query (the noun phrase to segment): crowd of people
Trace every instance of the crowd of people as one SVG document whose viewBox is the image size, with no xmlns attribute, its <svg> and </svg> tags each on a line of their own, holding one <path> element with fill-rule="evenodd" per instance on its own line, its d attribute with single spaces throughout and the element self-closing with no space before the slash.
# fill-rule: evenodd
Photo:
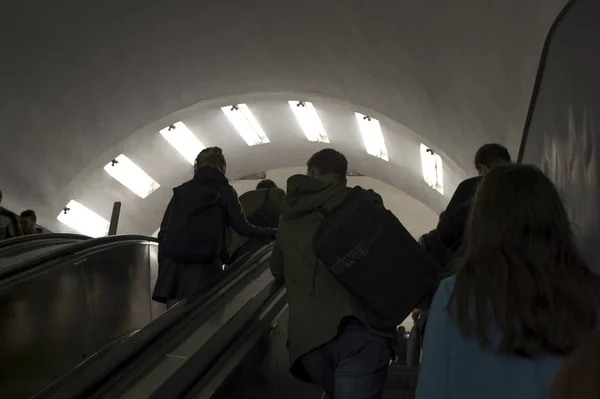
<svg viewBox="0 0 600 399">
<path fill-rule="evenodd" d="M 196 292 L 206 290 L 222 270 L 222 264 L 235 264 L 238 258 L 275 239 L 270 266 L 274 278 L 286 285 L 289 305 L 288 345 L 291 371 L 296 378 L 322 386 L 325 397 L 362 399 L 382 397 L 390 360 L 420 368 L 416 399 L 542 398 L 563 399 L 600 397 L 597 374 L 600 367 L 600 339 L 597 334 L 600 303 L 600 278 L 591 271 L 578 250 L 565 207 L 553 183 L 537 167 L 512 163 L 507 149 L 497 144 L 486 144 L 476 153 L 474 165 L 479 175 L 461 182 L 435 228 L 419 239 L 418 249 L 439 264 L 439 273 L 429 291 L 422 294 L 412 313 L 414 324 L 405 343 L 405 331 L 373 324 L 373 314 L 315 252 L 315 242 L 327 215 L 345 207 L 357 191 L 347 186 L 348 162 L 342 153 L 328 148 L 315 153 L 307 162 L 307 174 L 289 177 L 285 192 L 270 181 L 263 181 L 252 191 L 239 197 L 225 177 L 226 161 L 218 147 L 204 149 L 196 159 L 193 178 L 175 189 L 159 230 L 159 273 L 153 298 L 170 306 Z M 368 245 L 362 251 L 355 248 L 342 263 L 348 267 L 368 255 Z M 381 197 L 369 190 L 362 199 L 384 206 Z M 390 268 L 418 267 L 405 259 L 398 259 Z"/>
<path fill-rule="evenodd" d="M 386 275 L 369 275 L 370 270 L 356 266 L 374 260 L 371 253 L 393 223 L 381 225 L 376 235 L 341 254 L 332 266 L 323 254 L 323 241 L 335 251 L 341 241 L 350 240 L 355 231 L 337 229 L 335 241 L 328 235 L 336 216 L 385 208 L 381 197 L 372 191 L 347 187 L 348 162 L 343 154 L 333 149 L 322 149 L 307 161 L 307 174 L 290 176 L 285 191 L 267 178 L 239 197 L 225 176 L 227 163 L 220 147 L 206 148 L 196 156 L 193 178 L 174 189 L 159 231 L 159 272 L 152 298 L 171 307 L 181 300 L 209 289 L 223 274 L 224 266 L 239 265 L 243 257 L 274 241 L 270 267 L 273 277 L 286 287 L 289 306 L 288 345 L 291 373 L 298 379 L 321 386 L 327 399 L 362 399 L 382 397 L 389 365 L 396 363 L 419 369 L 416 399 L 480 399 L 588 399 L 600 397 L 600 277 L 592 272 L 577 247 L 568 214 L 556 187 L 544 173 L 534 166 L 513 163 L 506 148 L 498 144 L 486 144 L 476 152 L 473 163 L 478 175 L 460 183 L 434 229 L 415 240 L 398 239 L 391 248 L 411 257 L 390 259 L 387 270 L 416 269 L 435 262 L 437 272 L 429 285 L 411 281 L 415 287 L 427 287 L 421 292 L 380 293 L 391 303 L 406 300 L 414 324 L 410 331 L 389 323 L 390 314 L 381 298 L 363 298 L 347 277 L 349 273 L 364 279 L 364 285 L 383 283 Z M 34 210 L 27 210 L 18 215 L 0 206 L 0 239 L 41 233 Z M 382 212 L 350 220 L 359 224 L 355 230 L 369 230 L 368 218 L 396 217 Z M 429 278 L 427 273 L 416 274 L 419 279 Z"/>
<path fill-rule="evenodd" d="M 43 231 L 37 224 L 37 218 L 36 213 L 32 210 L 25 210 L 18 215 L 1 206 L 2 199 L 3 195 L 1 190 L 0 193 L 0 240 L 26 235 L 43 233 Z"/>
</svg>

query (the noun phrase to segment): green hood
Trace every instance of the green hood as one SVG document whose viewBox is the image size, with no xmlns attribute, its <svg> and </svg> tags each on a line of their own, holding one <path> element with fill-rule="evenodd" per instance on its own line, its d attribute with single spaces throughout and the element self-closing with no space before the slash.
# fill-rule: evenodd
<svg viewBox="0 0 600 399">
<path fill-rule="evenodd" d="M 320 181 L 304 175 L 294 175 L 289 178 L 287 182 L 287 194 L 282 207 L 282 217 L 287 220 L 292 220 L 312 212 L 320 207 L 330 210 L 340 205 L 343 201 L 351 188 L 339 184 Z"/>
</svg>

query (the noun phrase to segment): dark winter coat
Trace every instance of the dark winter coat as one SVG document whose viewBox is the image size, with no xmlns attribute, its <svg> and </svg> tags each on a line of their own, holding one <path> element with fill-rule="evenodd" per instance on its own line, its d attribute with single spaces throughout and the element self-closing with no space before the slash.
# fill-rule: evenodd
<svg viewBox="0 0 600 399">
<path fill-rule="evenodd" d="M 276 229 L 256 227 L 248 222 L 239 202 L 237 194 L 224 175 L 215 168 L 206 167 L 199 170 L 192 179 L 173 190 L 178 199 L 177 206 L 197 208 L 199 202 L 205 201 L 209 203 L 218 197 L 218 205 L 222 207 L 223 214 L 221 230 L 221 252 L 215 261 L 209 264 L 197 263 L 191 264 L 172 261 L 161 253 L 161 246 L 169 223 L 181 223 L 170 219 L 180 213 L 186 214 L 186 212 L 172 212 L 176 202 L 171 199 L 163 218 L 158 236 L 159 248 L 159 272 L 152 299 L 162 302 L 169 298 L 174 299 L 181 299 L 203 287 L 207 279 L 213 279 L 222 269 L 221 265 L 228 262 L 228 236 L 227 231 L 230 226 L 241 235 L 274 238 L 276 234 Z M 203 194 L 198 197 L 198 185 L 202 186 Z"/>
<path fill-rule="evenodd" d="M 286 195 L 284 190 L 277 188 L 270 189 L 259 189 L 246 192 L 239 197 L 239 201 L 248 219 L 251 219 L 254 214 L 262 208 L 265 203 L 265 198 L 268 192 L 269 199 L 268 204 L 272 212 L 268 213 L 273 215 L 273 220 L 269 220 L 269 224 L 259 227 L 269 227 L 276 228 L 278 224 L 284 197 Z M 233 231 L 231 237 L 229 248 L 229 253 L 232 257 L 236 251 L 250 240 L 248 236 L 243 236 Z"/>
<path fill-rule="evenodd" d="M 364 313 L 347 292 L 317 258 L 312 247 L 314 235 L 320 223 L 320 218 L 316 210 L 322 206 L 333 209 L 340 205 L 351 191 L 350 187 L 319 181 L 303 175 L 296 175 L 289 178 L 287 184 L 287 195 L 284 200 L 277 238 L 274 248 L 271 263 L 271 270 L 277 279 L 285 281 L 289 306 L 289 346 L 290 362 L 294 375 L 301 379 L 307 379 L 298 359 L 303 355 L 336 337 L 340 323 L 345 317 L 352 316 L 364 321 Z M 382 197 L 377 196 L 380 203 Z"/>
</svg>

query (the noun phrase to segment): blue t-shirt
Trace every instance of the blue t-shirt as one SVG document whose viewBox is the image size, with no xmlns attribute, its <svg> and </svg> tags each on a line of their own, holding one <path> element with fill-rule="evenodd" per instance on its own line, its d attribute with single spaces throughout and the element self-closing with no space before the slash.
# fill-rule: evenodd
<svg viewBox="0 0 600 399">
<path fill-rule="evenodd" d="M 466 338 L 462 335 L 446 309 L 455 284 L 455 278 L 451 277 L 441 282 L 433 301 L 429 316 L 423 347 L 423 353 L 416 398 L 418 399 L 547 399 L 551 385 L 565 358 L 564 356 L 554 356 L 546 355 L 531 359 L 513 355 L 502 355 L 495 353 L 495 346 L 482 348 L 476 338 Z M 489 330 L 490 338 L 499 337 L 499 331 Z"/>
</svg>

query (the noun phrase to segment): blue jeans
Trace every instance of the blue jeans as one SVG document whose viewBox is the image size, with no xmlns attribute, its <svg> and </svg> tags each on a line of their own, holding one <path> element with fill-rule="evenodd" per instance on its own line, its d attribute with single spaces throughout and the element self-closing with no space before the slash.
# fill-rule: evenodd
<svg viewBox="0 0 600 399">
<path fill-rule="evenodd" d="M 361 323 L 357 319 L 351 318 L 344 322 L 337 336 L 331 341 L 319 347 L 308 353 L 301 358 L 302 365 L 312 381 L 321 386 L 331 399 L 381 399 L 384 387 L 392 349 L 392 339 L 379 336 L 371 332 Z"/>
</svg>

